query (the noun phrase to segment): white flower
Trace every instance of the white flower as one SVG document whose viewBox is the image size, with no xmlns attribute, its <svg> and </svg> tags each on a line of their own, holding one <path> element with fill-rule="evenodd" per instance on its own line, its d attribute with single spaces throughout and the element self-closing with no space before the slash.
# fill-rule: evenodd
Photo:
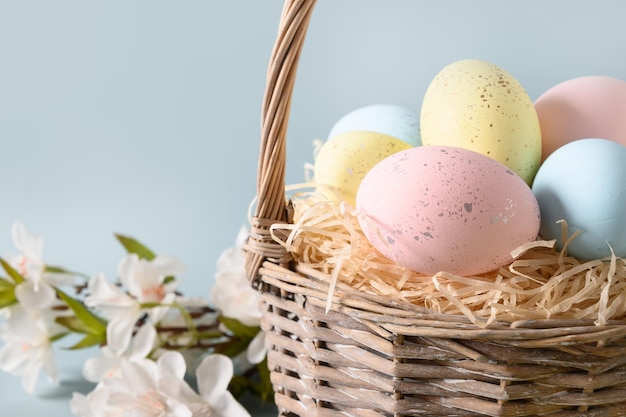
<svg viewBox="0 0 626 417">
<path fill-rule="evenodd" d="M 152 324 L 148 323 L 139 329 L 137 333 L 132 339 L 128 348 L 120 355 L 109 346 L 102 347 L 100 356 L 93 357 L 86 360 L 83 366 L 83 375 L 88 381 L 97 383 L 106 378 L 121 377 L 121 363 L 125 360 L 133 362 L 146 358 L 154 348 L 157 337 L 156 330 Z"/>
<path fill-rule="evenodd" d="M 22 283 L 18 284 L 15 289 L 15 295 L 21 305 L 30 310 L 44 309 L 52 305 L 55 300 L 55 292 L 52 286 L 71 284 L 73 280 L 72 276 L 67 274 L 49 273 L 45 271 L 45 264 L 42 257 L 43 249 L 43 238 L 29 234 L 22 223 L 14 222 L 12 229 L 12 237 L 15 245 L 21 253 L 17 256 L 10 259 L 9 262 L 25 279 Z"/>
<path fill-rule="evenodd" d="M 186 384 L 183 380 L 185 372 L 185 365 L 184 360 L 180 354 L 172 351 L 166 353 L 155 362 L 147 359 L 134 362 L 123 361 L 121 365 L 122 377 L 126 389 L 111 394 L 108 404 L 126 412 L 125 416 L 150 417 L 192 417 L 192 412 L 186 404 L 171 396 L 161 388 L 164 386 Z"/>
<path fill-rule="evenodd" d="M 175 290 L 178 284 L 177 280 L 166 281 L 166 277 L 171 277 L 183 273 L 185 268 L 182 262 L 176 258 L 170 257 L 157 256 L 152 260 L 148 260 L 140 258 L 135 254 L 128 254 L 120 263 L 118 269 L 120 280 L 124 287 L 127 288 L 129 293 L 141 303 L 159 303 L 165 306 L 151 308 L 149 311 L 152 321 L 156 323 L 166 314 L 169 309 L 168 304 L 172 304 L 176 298 Z"/>
<path fill-rule="evenodd" d="M 128 348 L 137 320 L 142 316 L 142 311 L 139 302 L 127 294 L 121 289 L 109 282 L 101 273 L 90 280 L 88 284 L 89 294 L 85 299 L 85 305 L 92 308 L 99 310 L 103 315 L 109 321 L 107 325 L 107 345 L 117 354 L 121 354 Z"/>
<path fill-rule="evenodd" d="M 229 358 L 220 354 L 213 354 L 204 358 L 196 372 L 199 391 L 199 395 L 181 380 L 168 384 L 163 385 L 162 389 L 172 397 L 188 405 L 193 417 L 249 417 L 250 415 L 246 410 L 232 395 L 228 390 L 228 386 L 233 375 L 233 364 Z"/>
<path fill-rule="evenodd" d="M 13 259 L 12 265 L 22 276 L 27 277 L 38 287 L 40 283 L 44 271 L 45 265 L 42 259 L 43 249 L 43 238 L 29 234 L 22 223 L 14 222 L 12 229 L 12 238 L 15 246 L 20 251 L 20 255 Z"/>
<path fill-rule="evenodd" d="M 177 284 L 177 280 L 166 284 L 165 279 L 170 276 L 174 276 L 183 273 L 185 268 L 181 261 L 172 257 L 157 256 L 152 260 L 147 260 L 139 257 L 135 254 L 128 254 L 119 264 L 118 271 L 122 284 L 128 289 L 130 293 L 142 302 L 161 302 L 164 298 L 173 293 Z"/>
<path fill-rule="evenodd" d="M 243 252 L 243 246 L 248 233 L 245 228 L 241 228 L 238 234 L 235 247 L 223 251 L 218 260 L 214 286 L 212 287 L 210 295 L 211 302 L 220 310 L 225 317 L 233 318 L 248 326 L 259 326 L 262 315 L 259 305 L 259 295 L 250 285 L 245 268 L 245 258 Z"/>
<path fill-rule="evenodd" d="M 243 417 L 250 415 L 234 398 L 228 390 L 228 385 L 233 375 L 233 367 L 232 362 L 227 356 L 214 354 L 206 357 L 200 365 L 196 373 L 200 395 L 211 409 L 213 417 Z"/>
<path fill-rule="evenodd" d="M 124 384 L 116 383 L 110 383 L 111 381 L 118 382 L 111 379 L 108 383 L 99 383 L 94 390 L 86 395 L 74 392 L 70 403 L 70 409 L 72 413 L 78 417 L 124 417 L 124 410 L 112 406 L 107 403 L 112 393 L 122 389 Z"/>
<path fill-rule="evenodd" d="M 40 373 L 42 369 L 52 383 L 58 383 L 57 370 L 50 339 L 53 334 L 51 330 L 55 329 L 54 324 L 46 322 L 46 316 L 39 312 L 34 312 L 18 306 L 11 309 L 11 314 L 9 319 L 0 330 L 0 334 L 5 343 L 0 350 L 0 369 L 14 375 L 21 375 L 23 386 L 26 392 L 30 393 L 34 391 Z"/>
<path fill-rule="evenodd" d="M 107 328 L 107 343 L 118 356 L 128 348 L 137 321 L 146 311 L 150 319 L 155 325 L 165 316 L 177 298 L 175 292 L 177 281 L 165 278 L 184 272 L 184 266 L 179 260 L 169 257 L 157 257 L 152 260 L 141 259 L 135 254 L 129 254 L 119 263 L 118 270 L 121 284 L 128 292 L 110 282 L 101 274 L 93 278 L 89 283 L 90 295 L 84 300 L 87 306 L 100 310 L 109 321 Z M 158 305 L 142 308 L 142 304 Z"/>
<path fill-rule="evenodd" d="M 182 355 L 176 351 L 168 351 L 155 362 L 148 359 L 141 359 L 133 362 L 123 359 L 121 363 L 121 373 L 120 377 L 104 378 L 90 394 L 74 394 L 71 404 L 71 411 L 79 417 L 250 417 L 249 413 L 234 398 L 228 390 L 228 386 L 233 375 L 233 366 L 231 360 L 223 355 L 210 355 L 203 360 L 197 371 L 199 393 L 195 392 L 184 380 L 186 368 Z"/>
</svg>

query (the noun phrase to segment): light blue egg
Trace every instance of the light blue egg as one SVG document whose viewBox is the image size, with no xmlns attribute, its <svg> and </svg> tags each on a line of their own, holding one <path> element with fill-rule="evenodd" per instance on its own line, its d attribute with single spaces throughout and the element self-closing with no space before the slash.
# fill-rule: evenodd
<svg viewBox="0 0 626 417">
<path fill-rule="evenodd" d="M 556 222 L 562 219 L 567 221 L 570 234 L 580 229 L 582 233 L 568 245 L 568 254 L 582 260 L 598 259 L 611 255 L 611 246 L 618 257 L 626 257 L 626 146 L 604 139 L 589 138 L 573 141 L 559 148 L 548 157 L 539 168 L 532 187 L 540 208 L 541 218 L 540 236 L 546 239 L 557 239 L 557 246 L 560 250 L 564 243 L 561 238 L 561 225 Z"/>
<path fill-rule="evenodd" d="M 381 104 L 363 107 L 355 110 L 342 117 L 331 129 L 328 139 L 349 131 L 369 131 L 386 134 L 401 140 L 412 146 L 421 146 L 419 127 L 419 118 L 418 114 L 408 109 L 395 105 Z"/>
</svg>

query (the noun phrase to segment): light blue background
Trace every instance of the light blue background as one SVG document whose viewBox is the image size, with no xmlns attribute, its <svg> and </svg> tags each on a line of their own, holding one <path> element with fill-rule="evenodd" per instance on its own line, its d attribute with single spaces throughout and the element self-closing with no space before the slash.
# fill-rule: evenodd
<svg viewBox="0 0 626 417">
<path fill-rule="evenodd" d="M 112 279 L 123 252 L 112 237 L 117 231 L 139 238 L 158 253 L 179 256 L 188 266 L 181 289 L 187 294 L 207 296 L 219 253 L 232 243 L 240 226 L 245 224 L 248 205 L 254 196 L 261 106 L 267 64 L 282 7 L 282 0 L 0 0 L 0 254 L 15 253 L 9 233 L 13 220 L 23 221 L 31 232 L 45 237 L 45 260 L 90 274 L 104 272 Z M 580 75 L 608 75 L 626 79 L 625 35 L 620 32 L 626 12 L 626 1 L 510 1 L 320 0 L 315 10 L 298 75 L 289 130 L 288 182 L 301 182 L 305 162 L 312 162 L 312 139 L 324 139 L 334 122 L 347 112 L 369 104 L 391 103 L 419 111 L 421 99 L 430 80 L 446 65 L 461 58 L 483 58 L 504 67 L 520 81 L 533 99 L 555 84 Z M 34 402 L 21 392 L 18 380 L 0 373 L 2 415 L 47 416 L 68 415 L 66 395 L 81 386 L 75 356 L 62 354 L 60 366 L 64 383 L 60 388 L 48 388 L 42 383 Z"/>
</svg>

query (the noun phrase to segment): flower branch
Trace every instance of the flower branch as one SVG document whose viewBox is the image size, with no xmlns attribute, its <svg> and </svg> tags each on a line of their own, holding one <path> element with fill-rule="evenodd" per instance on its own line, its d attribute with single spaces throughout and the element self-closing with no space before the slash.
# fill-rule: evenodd
<svg viewBox="0 0 626 417">
<path fill-rule="evenodd" d="M 5 274 L 0 277 L 0 315 L 6 319 L 0 325 L 0 369 L 22 378 L 24 389 L 30 393 L 34 392 L 40 373 L 44 373 L 53 384 L 59 382 L 52 344 L 73 335 L 79 340 L 65 349 L 71 350 L 98 347 L 100 353 L 84 362 L 83 375 L 87 380 L 96 384 L 94 390 L 86 395 L 75 393 L 70 404 L 72 412 L 78 417 L 119 416 L 155 416 L 170 417 L 215 416 L 249 416 L 247 412 L 234 398 L 248 392 L 272 401 L 272 390 L 265 360 L 264 335 L 259 326 L 258 296 L 250 287 L 245 276 L 242 248 L 245 230 L 240 231 L 235 247 L 227 249 L 219 258 L 215 284 L 210 293 L 210 302 L 199 298 L 186 298 L 178 290 L 178 277 L 184 270 L 184 265 L 177 258 L 158 255 L 137 240 L 124 235 L 114 235 L 127 253 L 119 264 L 117 282 L 109 281 L 102 273 L 92 277 L 56 266 L 45 265 L 42 255 L 43 243 L 42 238 L 30 235 L 22 224 L 16 223 L 12 230 L 13 240 L 19 252 L 17 256 L 0 258 L 0 266 Z M 197 390 L 188 383 L 189 375 L 195 370 Z"/>
</svg>

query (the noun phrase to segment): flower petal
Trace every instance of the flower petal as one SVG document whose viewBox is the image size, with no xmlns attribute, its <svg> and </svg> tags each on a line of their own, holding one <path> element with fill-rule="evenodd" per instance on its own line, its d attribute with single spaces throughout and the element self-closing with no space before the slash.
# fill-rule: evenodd
<svg viewBox="0 0 626 417">
<path fill-rule="evenodd" d="M 19 339 L 30 344 L 39 344 L 48 342 L 48 326 L 46 326 L 46 315 L 49 311 L 43 313 L 39 311 L 31 311 L 20 306 L 13 308 L 8 321 L 8 330 L 10 334 Z"/>
<path fill-rule="evenodd" d="M 18 284 L 15 288 L 15 295 L 22 306 L 30 310 L 40 310 L 51 306 L 55 300 L 55 290 L 47 284 L 43 282 L 38 283 L 33 281 L 28 280 Z"/>
<path fill-rule="evenodd" d="M 107 402 L 108 405 L 119 409 L 121 415 L 125 415 L 120 411 L 125 410 L 131 410 L 137 407 L 138 401 L 135 396 L 128 392 L 123 392 L 119 391 L 117 392 L 111 393 Z"/>
<path fill-rule="evenodd" d="M 179 259 L 174 257 L 162 256 L 158 256 L 152 260 L 151 264 L 155 271 L 158 275 L 164 278 L 168 276 L 173 276 L 181 274 L 185 271 L 185 266 L 183 262 Z"/>
<path fill-rule="evenodd" d="M 85 304 L 89 307 L 95 307 L 100 308 L 104 305 L 108 305 L 129 306 L 136 302 L 121 290 L 121 289 L 110 282 L 106 278 L 103 274 L 98 274 L 90 280 L 88 286 L 90 294 L 85 300 Z"/>
<path fill-rule="evenodd" d="M 193 413 L 186 404 L 180 402 L 175 399 L 171 398 L 165 398 L 165 402 L 170 412 L 167 416 L 178 417 L 192 417 Z"/>
<path fill-rule="evenodd" d="M 173 376 L 181 380 L 184 376 L 186 371 L 186 364 L 183 357 L 181 353 L 177 351 L 168 351 L 158 358 L 157 363 L 159 369 L 159 373 L 161 377 Z"/>
<path fill-rule="evenodd" d="M 102 355 L 102 356 L 91 357 L 86 360 L 83 365 L 82 373 L 86 380 L 97 383 L 107 376 L 112 376 L 117 369 L 119 371 L 120 358 L 115 356 L 106 356 Z"/>
<path fill-rule="evenodd" d="M 227 391 L 223 393 L 215 404 L 213 404 L 213 414 L 210 414 L 214 417 L 250 417 L 249 412 L 234 398 L 230 392 Z"/>
<path fill-rule="evenodd" d="M 74 392 L 70 401 L 70 410 L 75 416 L 80 417 L 92 417 L 92 412 L 89 401 L 86 395 L 81 394 L 77 392 Z"/>
<path fill-rule="evenodd" d="M 241 248 L 237 247 L 235 248 L 229 248 L 223 251 L 218 258 L 217 265 L 217 269 L 218 273 L 237 273 L 243 270 L 245 271 L 245 258 Z"/>
<path fill-rule="evenodd" d="M 138 318 L 136 315 L 123 315 L 114 318 L 108 323 L 106 331 L 107 335 L 107 344 L 116 354 L 121 355 L 128 347 L 130 343 L 135 325 Z"/>
<path fill-rule="evenodd" d="M 150 323 L 146 323 L 138 330 L 131 342 L 129 350 L 128 357 L 131 361 L 147 357 L 154 347 L 157 339 L 157 333 L 155 327 Z"/>
<path fill-rule="evenodd" d="M 120 365 L 123 377 L 126 382 L 129 389 L 134 393 L 141 394 L 147 391 L 153 391 L 157 389 L 158 373 L 157 364 L 151 360 L 147 359 L 142 361 L 132 362 L 123 360 Z"/>
<path fill-rule="evenodd" d="M 4 344 L 0 349 L 0 369 L 13 375 L 17 375 L 21 374 L 27 365 L 28 361 L 28 357 L 24 354 L 23 345 L 18 341 L 17 340 Z"/>
<path fill-rule="evenodd" d="M 49 348 L 44 350 L 41 361 L 43 371 L 47 377 L 49 382 L 54 385 L 59 385 L 58 371 L 56 362 L 54 354 L 52 349 Z"/>
<path fill-rule="evenodd" d="M 43 239 L 40 237 L 34 236 L 28 233 L 24 225 L 19 222 L 14 222 L 12 229 L 12 238 L 14 243 L 18 250 L 24 254 L 28 258 L 35 260 L 41 260 L 43 252 Z"/>
<path fill-rule="evenodd" d="M 198 367 L 196 374 L 198 382 L 198 388 L 203 398 L 212 406 L 217 402 L 222 395 L 226 392 L 233 375 L 233 365 L 231 359 L 224 355 L 218 354 L 212 354 L 205 358 Z"/>
<path fill-rule="evenodd" d="M 191 404 L 205 402 L 183 379 L 167 378 L 160 378 L 157 390 L 166 396 L 177 400 L 186 404 Z"/>
<path fill-rule="evenodd" d="M 107 402 L 111 392 L 102 384 L 98 384 L 92 391 L 85 395 L 78 393 L 74 393 L 70 402 L 70 409 L 75 416 L 79 417 L 112 417 L 114 414 L 108 412 L 112 409 L 108 406 Z"/>
<path fill-rule="evenodd" d="M 140 260 L 136 254 L 131 253 L 126 255 L 120 262 L 118 265 L 118 274 L 120 281 L 124 286 L 128 288 L 138 264 Z"/>
<path fill-rule="evenodd" d="M 32 394 L 34 392 L 39 376 L 41 369 L 41 362 L 34 362 L 30 361 L 29 365 L 22 375 L 22 384 L 23 388 L 28 394 Z"/>
<path fill-rule="evenodd" d="M 267 349 L 265 345 L 265 332 L 260 330 L 253 339 L 248 346 L 246 354 L 248 361 L 252 364 L 257 364 L 263 361 L 267 353 Z"/>
<path fill-rule="evenodd" d="M 238 232 L 235 243 L 236 247 L 240 248 L 244 248 L 243 247 L 247 240 L 249 235 L 249 229 L 245 226 L 241 226 L 239 231 Z"/>
</svg>

